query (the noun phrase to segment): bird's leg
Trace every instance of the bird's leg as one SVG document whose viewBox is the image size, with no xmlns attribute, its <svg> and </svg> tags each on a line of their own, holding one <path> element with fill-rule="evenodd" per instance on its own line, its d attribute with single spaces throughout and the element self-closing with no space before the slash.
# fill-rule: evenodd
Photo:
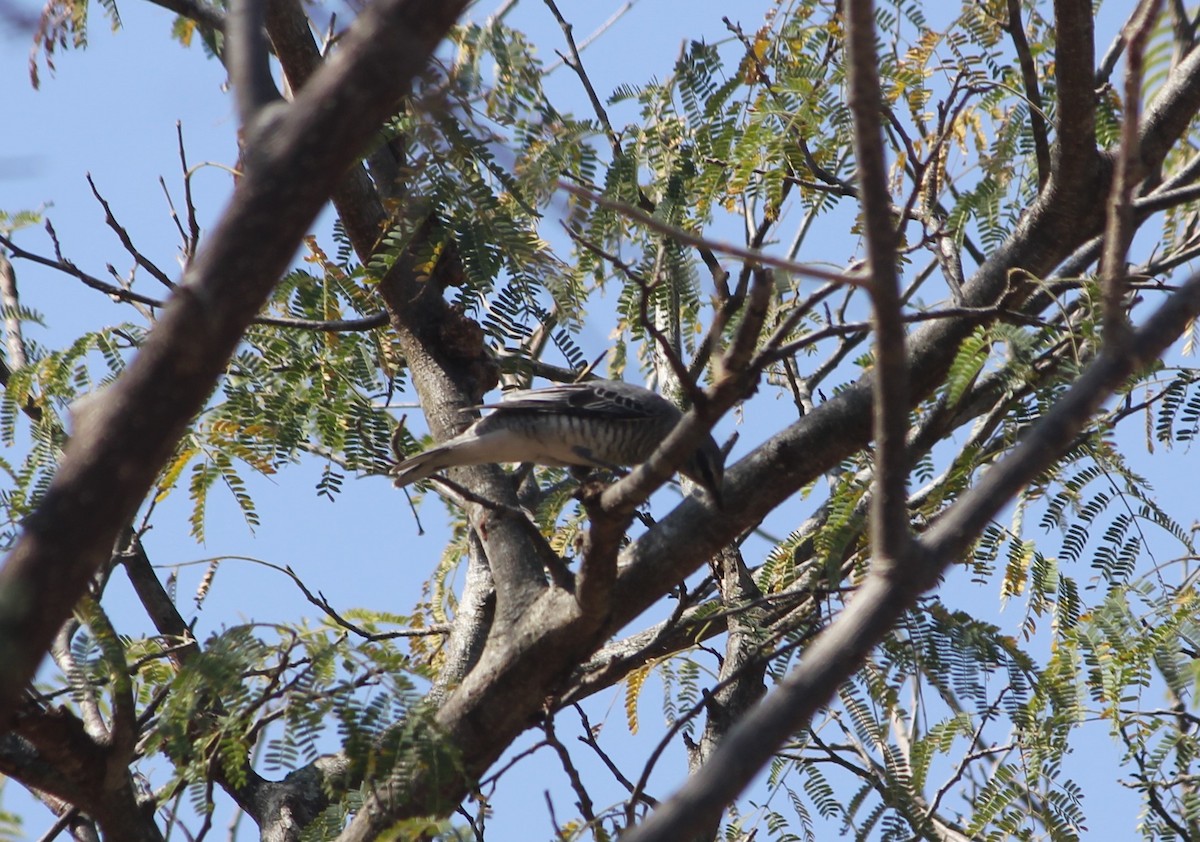
<svg viewBox="0 0 1200 842">
<path fill-rule="evenodd" d="M 569 467 L 569 471 L 578 483 L 579 487 L 574 496 L 582 501 L 589 497 L 598 497 L 608 483 L 599 474 L 599 470 L 590 466 L 576 465 Z"/>
</svg>

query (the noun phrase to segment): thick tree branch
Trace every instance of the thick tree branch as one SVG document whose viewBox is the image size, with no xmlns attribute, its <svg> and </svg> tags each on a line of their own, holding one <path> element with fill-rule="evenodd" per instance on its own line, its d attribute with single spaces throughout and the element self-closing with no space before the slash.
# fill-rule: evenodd
<svg viewBox="0 0 1200 842">
<path fill-rule="evenodd" d="M 1184 60 L 1172 68 L 1166 81 L 1146 108 L 1141 125 L 1140 150 L 1141 163 L 1145 173 L 1152 174 L 1158 170 L 1168 152 L 1191 122 L 1200 106 L 1200 49 L 1193 47 Z"/>
<path fill-rule="evenodd" d="M 324 61 L 312 33 L 309 20 L 297 0 L 267 0 L 266 19 L 267 33 L 294 96 L 307 85 Z M 360 261 L 366 265 L 372 257 L 386 226 L 388 218 L 365 168 L 357 162 L 348 167 L 333 189 L 332 200 Z M 411 78 L 386 95 L 388 99 L 377 104 L 390 115 L 399 99 L 411 89 Z M 377 127 L 366 136 L 371 137 L 377 132 Z"/>
<path fill-rule="evenodd" d="M 29 763 L 29 769 L 8 766 L 8 751 L 0 751 L 0 766 L 28 784 L 70 802 L 97 822 L 106 838 L 128 840 L 132 842 L 160 842 L 162 837 L 153 819 L 152 805 L 139 803 L 136 786 L 127 765 L 133 760 L 128 747 L 91 738 L 80 720 L 69 711 L 59 707 L 43 708 L 27 702 L 14 717 L 14 733 L 2 741 L 5 750 L 22 748 L 34 754 L 21 762 Z"/>
<path fill-rule="evenodd" d="M 116 382 L 96 398 L 84 417 L 40 506 L 25 523 L 25 531 L 0 572 L 0 669 L 7 678 L 0 692 L 0 722 L 7 722 L 16 698 L 31 679 L 56 630 L 96 569 L 109 557 L 121 525 L 129 521 L 188 422 L 201 407 L 249 323 L 292 258 L 301 238 L 348 166 L 432 52 L 462 8 L 463 2 L 437 3 L 430 0 L 382 0 L 369 6 L 344 39 L 336 61 L 315 77 L 263 141 L 220 223 L 203 247 L 143 348 Z"/>
<path fill-rule="evenodd" d="M 965 552 L 987 523 L 1028 483 L 1060 457 L 1101 404 L 1132 374 L 1155 360 L 1200 312 L 1200 274 L 1193 276 L 1134 333 L 1127 351 L 1106 350 L 1048 414 L 1035 424 L 1021 444 L 942 516 L 919 544 L 921 565 L 911 577 L 890 578 L 872 573 L 836 621 L 806 650 L 804 660 L 762 703 L 733 729 L 707 765 L 626 838 L 627 842 L 672 842 L 704 829 L 735 798 L 789 736 L 830 700 L 837 687 L 850 677 L 921 592 L 933 586 L 941 574 Z"/>
<path fill-rule="evenodd" d="M 226 13 L 221 7 L 207 3 L 202 0 L 149 0 L 154 4 L 193 21 L 214 32 L 224 32 L 226 24 Z"/>
<path fill-rule="evenodd" d="M 1095 101 L 1093 87 L 1095 70 L 1094 25 L 1091 3 L 1087 0 L 1055 0 L 1055 76 L 1058 92 L 1058 105 L 1056 125 L 1058 135 L 1054 150 L 1052 177 L 1049 185 L 1052 190 L 1061 185 L 1068 189 L 1082 180 L 1093 177 L 1100 161 L 1095 132 Z"/>
<path fill-rule="evenodd" d="M 727 610 L 727 636 L 724 656 L 721 662 L 717 688 L 705 698 L 706 723 L 698 744 L 688 746 L 689 770 L 694 771 L 708 761 L 730 729 L 766 692 L 764 681 L 769 658 L 764 656 L 763 643 L 768 634 L 770 609 L 761 602 L 762 595 L 737 548 L 730 545 L 713 560 L 722 604 Z M 705 838 L 715 835 L 718 825 L 714 824 L 704 829 Z"/>
</svg>

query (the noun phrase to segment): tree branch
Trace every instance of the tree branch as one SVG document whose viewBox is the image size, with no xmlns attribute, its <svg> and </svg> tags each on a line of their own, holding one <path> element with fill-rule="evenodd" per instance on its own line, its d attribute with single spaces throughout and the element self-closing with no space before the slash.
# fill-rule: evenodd
<svg viewBox="0 0 1200 842">
<path fill-rule="evenodd" d="M 1037 70 L 1025 32 L 1021 14 L 1021 0 L 1008 0 L 1007 4 L 1008 18 L 1005 27 L 1009 33 L 1018 57 L 1026 97 L 1029 102 L 1030 127 L 1034 142 L 1038 174 L 1039 188 L 1044 186 L 1051 171 L 1051 154 L 1046 123 L 1043 113 L 1043 103 L 1039 87 Z"/>
<path fill-rule="evenodd" d="M 896 269 L 898 234 L 892 215 L 879 116 L 883 110 L 875 45 L 874 9 L 871 0 L 846 0 L 846 43 L 848 68 L 849 106 L 853 116 L 854 144 L 867 249 L 867 261 L 876 340 L 873 378 L 875 457 L 875 491 L 872 504 L 872 543 L 875 564 L 884 566 L 885 572 L 898 564 L 902 572 L 910 540 L 907 506 L 907 476 L 908 374 L 901 300 Z"/>
<path fill-rule="evenodd" d="M 125 287 L 111 284 L 80 269 L 69 261 L 61 258 L 53 259 L 23 249 L 1 234 L 0 245 L 10 250 L 13 256 L 51 268 L 80 280 L 84 285 L 109 296 L 116 301 L 143 305 L 153 308 L 166 307 L 166 301 L 139 293 Z M 356 332 L 382 327 L 388 324 L 388 313 L 380 312 L 357 319 L 321 320 L 271 316 L 256 316 L 251 324 L 329 332 Z"/>
<path fill-rule="evenodd" d="M 1093 178 L 1100 161 L 1095 132 L 1095 99 L 1093 92 L 1095 67 L 1094 44 L 1094 23 L 1091 3 L 1087 0 L 1055 0 L 1055 73 L 1058 108 L 1056 125 L 1058 136 L 1054 151 L 1052 175 L 1048 185 L 1050 189 L 1077 184 L 1083 179 Z"/>
<path fill-rule="evenodd" d="M 215 32 L 224 32 L 226 24 L 226 13 L 220 7 L 198 0 L 148 0 L 152 3 L 193 21 Z"/>
<path fill-rule="evenodd" d="M 1133 334 L 1127 354 L 1106 350 L 1048 414 L 1036 423 L 1016 450 L 985 474 L 982 481 L 952 505 L 918 544 L 920 565 L 911 577 L 897 579 L 871 574 L 836 621 L 812 643 L 802 662 L 767 699 L 738 724 L 707 765 L 625 839 L 629 842 L 670 842 L 700 830 L 734 798 L 794 731 L 805 724 L 855 670 L 922 591 L 934 585 L 938 577 L 969 547 L 989 521 L 1030 481 L 1059 458 L 1102 402 L 1132 374 L 1156 359 L 1200 311 L 1200 276 L 1195 274 Z"/>
<path fill-rule="evenodd" d="M 1128 280 L 1125 262 L 1134 231 L 1133 192 L 1142 177 L 1139 150 L 1139 128 L 1144 50 L 1162 0 L 1143 0 L 1125 30 L 1127 44 L 1124 95 L 1124 112 L 1112 186 L 1107 205 L 1107 222 L 1100 268 L 1100 281 L 1102 288 L 1104 342 L 1119 348 L 1127 341 L 1130 328 L 1125 308 Z"/>
<path fill-rule="evenodd" d="M 17 696 L 30 681 L 58 627 L 82 592 L 92 573 L 109 557 L 121 524 L 128 523 L 192 416 L 200 409 L 245 330 L 290 261 L 302 237 L 345 171 L 455 20 L 464 3 L 423 0 L 382 0 L 369 6 L 343 40 L 338 61 L 316 76 L 263 140 L 253 163 L 237 187 L 231 205 L 195 260 L 146 343 L 118 380 L 95 399 L 67 448 L 59 470 L 0 573 L 0 670 L 8 678 L 0 690 L 0 723 L 8 722 Z"/>
<path fill-rule="evenodd" d="M 269 0 L 235 0 L 232 4 L 228 37 L 227 60 L 233 85 L 238 114 L 243 134 L 241 142 L 253 152 L 257 139 L 254 135 L 264 127 L 256 124 L 260 112 L 271 103 L 281 99 L 271 75 L 267 42 L 263 29 L 265 19 L 264 4 Z"/>
</svg>

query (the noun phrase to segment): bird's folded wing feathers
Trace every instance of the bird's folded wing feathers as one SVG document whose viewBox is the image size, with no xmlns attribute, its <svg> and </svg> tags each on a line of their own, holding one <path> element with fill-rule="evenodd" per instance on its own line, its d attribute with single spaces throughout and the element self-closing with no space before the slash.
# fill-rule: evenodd
<svg viewBox="0 0 1200 842">
<path fill-rule="evenodd" d="M 564 384 L 531 390 L 520 390 L 506 393 L 499 402 L 481 405 L 487 409 L 586 415 L 614 420 L 640 420 L 660 416 L 668 404 L 652 392 L 612 381 L 589 381 L 575 384 Z"/>
</svg>

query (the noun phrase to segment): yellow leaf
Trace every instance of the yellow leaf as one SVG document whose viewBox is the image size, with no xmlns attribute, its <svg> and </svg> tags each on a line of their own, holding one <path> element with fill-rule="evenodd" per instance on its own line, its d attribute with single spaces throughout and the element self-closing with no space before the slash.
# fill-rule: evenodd
<svg viewBox="0 0 1200 842">
<path fill-rule="evenodd" d="M 753 48 L 756 58 L 761 61 L 765 56 L 768 49 L 771 43 L 769 27 L 764 26 L 757 32 Z"/>
<path fill-rule="evenodd" d="M 160 502 L 170 493 L 177 481 L 179 476 L 184 468 L 196 453 L 196 448 L 188 447 L 182 451 L 163 473 L 157 486 L 158 490 L 155 497 L 155 502 Z"/>
<path fill-rule="evenodd" d="M 627 676 L 626 683 L 625 709 L 629 729 L 631 734 L 636 734 L 638 730 L 637 701 L 642 687 L 650 671 L 650 665 L 645 665 L 633 671 Z"/>
<path fill-rule="evenodd" d="M 175 20 L 172 27 L 172 32 L 175 38 L 186 48 L 191 46 L 191 41 L 196 30 L 196 26 L 195 22 L 188 18 L 179 15 Z"/>
</svg>

